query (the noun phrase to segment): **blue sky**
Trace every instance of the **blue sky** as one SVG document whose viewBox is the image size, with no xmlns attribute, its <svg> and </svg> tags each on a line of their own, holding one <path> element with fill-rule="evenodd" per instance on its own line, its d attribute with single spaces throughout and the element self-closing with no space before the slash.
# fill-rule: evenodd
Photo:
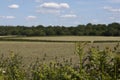
<svg viewBox="0 0 120 80">
<path fill-rule="evenodd" d="M 27 26 L 38 25 L 46 25 L 44 26 L 53 25 L 57 25 L 72 26 L 81 24 L 85 24 L 89 23 L 98 24 L 98 23 L 103 24 L 108 24 L 113 22 L 117 22 L 120 23 L 120 0 L 1 0 L 0 5 L 0 25 L 23 25 Z"/>
</svg>

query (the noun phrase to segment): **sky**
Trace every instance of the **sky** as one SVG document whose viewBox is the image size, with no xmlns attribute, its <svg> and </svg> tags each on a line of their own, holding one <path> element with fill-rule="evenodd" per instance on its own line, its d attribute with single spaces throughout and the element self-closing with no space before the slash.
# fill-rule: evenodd
<svg viewBox="0 0 120 80">
<path fill-rule="evenodd" d="M 42 25 L 46 26 L 51 25 L 70 26 L 75 26 L 75 25 L 91 23 L 96 24 L 108 24 L 114 22 L 116 22 L 120 23 L 120 0 L 1 0 L 0 3 L 0 25 L 12 25 L 16 26 L 18 25 L 31 26 Z"/>
</svg>

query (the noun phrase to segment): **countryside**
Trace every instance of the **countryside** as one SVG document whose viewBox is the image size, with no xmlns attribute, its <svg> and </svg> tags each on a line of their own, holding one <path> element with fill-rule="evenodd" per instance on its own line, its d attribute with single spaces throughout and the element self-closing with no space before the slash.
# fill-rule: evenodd
<svg viewBox="0 0 120 80">
<path fill-rule="evenodd" d="M 93 0 L 39 0 L 3 0 L 0 4 L 0 62 L 0 80 L 120 80 L 120 15 L 120 0 L 97 0 L 99 1 Z"/>
<path fill-rule="evenodd" d="M 119 46 L 120 41 L 120 37 L 118 36 L 104 36 L 98 35 L 100 36 L 91 35 L 87 36 L 83 35 L 82 36 L 68 35 L 62 35 L 55 36 L 51 35 L 47 36 L 37 36 L 19 35 L 5 34 L 0 36 L 0 56 L 1 54 L 0 67 L 1 71 L 0 75 L 1 75 L 0 79 L 3 80 L 54 80 L 80 80 L 80 79 L 84 80 L 88 79 L 89 80 L 98 80 L 96 79 L 105 80 L 118 80 L 120 77 L 119 73 L 120 69 L 119 67 L 120 65 L 120 44 Z M 10 26 L 4 28 L 9 28 L 11 28 L 9 27 Z M 119 24 L 118 26 L 118 31 L 119 29 Z M 8 33 L 10 29 L 7 30 Z M 12 28 L 17 28 L 15 27 L 11 27 Z M 28 28 L 31 29 L 31 27 Z M 115 24 L 117 23 L 112 23 Z M 98 73 L 97 75 L 95 74 Z"/>
</svg>

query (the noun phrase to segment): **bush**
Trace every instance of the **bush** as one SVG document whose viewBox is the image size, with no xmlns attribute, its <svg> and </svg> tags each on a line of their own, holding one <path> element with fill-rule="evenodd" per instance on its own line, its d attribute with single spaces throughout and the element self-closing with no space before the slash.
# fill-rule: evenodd
<svg viewBox="0 0 120 80">
<path fill-rule="evenodd" d="M 0 66 L 0 80 L 119 80 L 120 78 L 120 57 L 119 58 L 120 53 L 120 51 L 119 53 L 120 48 L 119 44 L 114 47 L 114 50 L 112 50 L 108 47 L 105 49 L 101 51 L 98 46 L 97 48 L 93 47 L 90 48 L 88 52 L 84 51 L 84 46 L 85 48 L 86 43 L 77 43 L 76 50 L 76 52 L 75 52 L 79 58 L 79 62 L 78 60 L 79 66 L 76 66 L 72 65 L 72 61 L 71 59 L 69 60 L 64 59 L 63 62 L 58 62 L 57 60 L 49 63 L 50 64 L 43 63 L 45 62 L 40 62 L 38 58 L 35 63 L 33 63 L 26 68 L 23 64 L 22 61 L 22 57 L 12 52 L 11 53 L 10 57 L 5 58 L 4 55 L 1 55 Z"/>
</svg>

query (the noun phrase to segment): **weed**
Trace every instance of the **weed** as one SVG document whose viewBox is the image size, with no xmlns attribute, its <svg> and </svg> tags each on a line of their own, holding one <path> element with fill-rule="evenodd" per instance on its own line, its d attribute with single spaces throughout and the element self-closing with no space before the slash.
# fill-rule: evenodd
<svg viewBox="0 0 120 80">
<path fill-rule="evenodd" d="M 0 80 L 119 80 L 120 78 L 120 74 L 119 76 L 120 70 L 120 57 L 118 57 L 119 55 L 119 44 L 114 47 L 114 50 L 112 50 L 108 47 L 107 46 L 104 50 L 100 50 L 99 47 L 91 47 L 88 51 L 84 51 L 84 50 L 86 43 L 77 43 L 76 48 L 76 52 L 75 52 L 79 58 L 79 62 L 78 60 L 79 65 L 77 66 L 72 64 L 72 59 L 65 59 L 64 57 L 62 62 L 59 61 L 57 57 L 55 57 L 55 60 L 50 62 L 51 63 L 46 63 L 45 61 L 48 56 L 45 53 L 43 60 L 41 61 L 38 57 L 36 61 L 37 62 L 32 63 L 27 67 L 25 68 L 22 62 L 22 57 L 18 55 L 13 53 L 13 51 L 11 51 L 11 55 L 9 57 L 5 58 L 4 55 L 1 55 L 0 62 Z"/>
</svg>

